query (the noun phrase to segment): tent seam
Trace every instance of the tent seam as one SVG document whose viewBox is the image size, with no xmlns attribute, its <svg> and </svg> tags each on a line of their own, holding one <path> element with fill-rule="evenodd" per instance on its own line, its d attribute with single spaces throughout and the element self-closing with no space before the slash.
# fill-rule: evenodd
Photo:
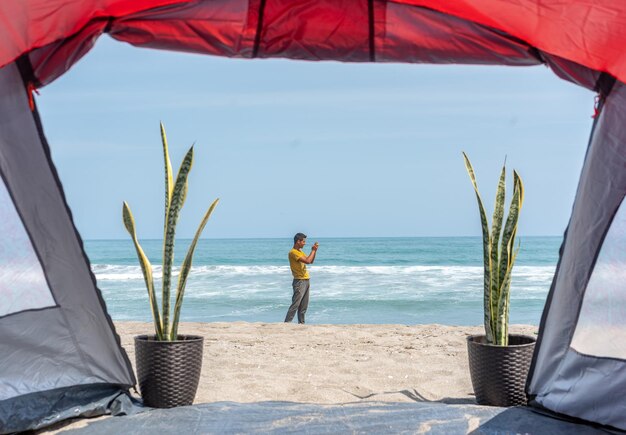
<svg viewBox="0 0 626 435">
<path fill-rule="evenodd" d="M 60 182 L 53 169 L 49 152 L 42 136 L 41 126 L 38 120 L 38 112 L 35 105 L 31 109 L 32 120 L 35 125 L 40 142 L 43 147 L 45 157 L 57 185 L 60 188 Z M 28 55 L 23 55 L 16 64 L 21 78 L 26 87 L 35 80 L 33 70 Z M 70 327 L 66 314 L 61 306 L 59 312 L 63 319 L 65 326 L 82 363 L 84 367 L 89 367 L 89 372 L 92 376 L 97 377 L 90 367 L 87 363 L 85 354 L 79 345 L 74 333 Z M 23 221 L 20 213 L 20 218 L 24 227 L 28 234 L 39 262 L 42 268 L 44 276 L 50 292 L 56 304 L 59 305 L 52 287 L 49 282 L 47 269 L 35 245 L 32 240 L 32 236 Z M 65 203 L 65 198 L 62 189 L 60 189 L 63 200 Z"/>
<path fill-rule="evenodd" d="M 41 254 L 33 241 L 33 237 L 29 228 L 25 223 L 23 215 L 15 200 L 15 197 L 11 188 L 7 182 L 6 175 L 0 166 L 0 177 L 5 186 L 11 200 L 13 206 L 19 217 L 21 223 L 29 239 L 30 244 L 42 269 L 43 274 L 46 281 L 47 288 L 57 308 L 59 305 L 51 286 L 45 269 L 43 265 Z M 24 77 L 22 73 L 22 69 L 20 63 L 24 62 L 21 57 L 20 60 L 15 63 L 21 78 L 24 82 Z M 41 307 L 44 308 L 53 308 L 50 306 L 48 307 Z M 29 311 L 29 310 L 23 310 L 19 312 Z M 7 317 L 9 315 L 0 317 L 1 318 Z M 9 313 L 13 315 L 18 313 Z"/>
<path fill-rule="evenodd" d="M 526 382 L 526 386 L 527 398 L 529 402 L 538 395 L 529 393 L 531 381 L 534 376 L 536 362 L 543 338 L 543 332 L 551 306 L 558 275 L 559 277 L 561 263 L 567 242 L 568 235 L 575 204 L 573 204 L 569 222 L 564 233 L 563 241 L 559 250 L 559 258 L 552 283 L 545 303 L 539 326 L 539 332 L 536 343 L 536 351 L 534 352 Z M 586 162 L 600 116 L 594 118 L 588 141 L 586 152 L 583 161 Z M 609 94 L 615 82 L 614 81 L 601 97 L 599 102 L 598 111 L 600 112 L 604 104 L 605 100 Z M 593 261 L 591 271 L 585 283 L 584 288 L 586 289 L 589 280 L 595 266 L 595 262 L 600 251 L 598 251 Z M 584 296 L 583 292 L 575 323 L 577 324 Z M 600 88 L 603 74 L 602 72 L 596 83 L 596 88 Z M 571 347 L 572 334 L 569 338 L 567 348 Z M 601 240 L 601 247 L 607 234 L 605 233 Z M 582 170 L 579 179 L 582 179 Z M 575 196 L 578 197 L 578 188 Z M 615 213 L 618 213 L 616 208 Z M 611 220 L 612 223 L 614 215 Z"/>
<path fill-rule="evenodd" d="M 28 312 L 37 312 L 49 310 L 54 309 L 58 309 L 62 307 L 55 301 L 55 305 L 46 306 L 46 307 L 35 308 L 31 308 L 13 312 L 0 316 L 0 320 L 8 318 L 12 316 Z M 44 271 L 44 276 L 47 279 L 45 272 Z M 54 296 L 50 290 L 50 294 L 54 297 Z"/>
<path fill-rule="evenodd" d="M 604 244 L 607 235 L 612 226 L 618 211 L 619 211 L 621 205 L 626 197 L 626 192 L 624 192 L 621 199 L 612 214 L 610 219 L 607 224 L 599 241 L 598 248 L 594 255 L 589 272 L 585 280 L 582 293 L 578 307 L 574 324 L 574 328 L 569 337 L 567 346 L 568 350 L 574 350 L 571 345 L 579 320 L 582 307 L 591 277 L 595 269 L 597 261 Z M 590 356 L 577 351 L 575 352 L 581 355 Z M 616 358 L 611 358 L 603 357 L 607 359 L 614 359 Z M 623 361 L 623 359 L 616 359 L 619 361 Z"/>
<path fill-rule="evenodd" d="M 375 19 L 374 0 L 368 0 L 368 16 L 369 52 L 369 58 L 370 62 L 376 62 L 375 34 Z"/>
<path fill-rule="evenodd" d="M 104 317 L 109 325 L 115 341 L 118 346 L 118 350 L 127 366 L 127 370 L 130 376 L 130 381 L 136 384 L 136 379 L 129 358 L 121 344 L 121 340 L 117 332 L 110 316 L 108 312 L 101 292 L 97 285 L 96 279 L 90 266 L 90 262 L 85 252 L 83 240 L 77 230 L 59 177 L 51 157 L 49 145 L 45 136 L 37 108 L 35 103 L 35 109 L 31 112 L 45 157 L 54 180 L 59 191 L 60 196 L 69 219 L 75 236 L 80 248 L 83 260 L 89 275 Z M 31 65 L 27 55 L 23 55 L 23 60 L 18 66 L 22 80 L 25 81 L 26 76 L 34 77 Z M 79 345 L 71 328 L 68 329 L 83 362 L 87 366 L 84 353 Z M 61 307 L 60 311 L 68 325 L 64 310 Z M 51 292 L 54 298 L 54 293 L 48 282 L 48 284 Z M 44 267 L 44 273 L 47 281 L 47 275 Z M 90 370 L 93 376 L 97 377 L 94 373 Z"/>
<path fill-rule="evenodd" d="M 254 41 L 252 56 L 252 58 L 257 58 L 260 44 L 263 25 L 264 9 L 265 11 L 266 0 L 261 0 L 260 2 L 258 14 L 257 19 L 257 26 Z"/>
</svg>

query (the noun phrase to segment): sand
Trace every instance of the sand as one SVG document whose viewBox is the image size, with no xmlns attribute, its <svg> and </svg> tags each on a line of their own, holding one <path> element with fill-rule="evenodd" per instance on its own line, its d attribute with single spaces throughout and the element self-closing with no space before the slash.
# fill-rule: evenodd
<svg viewBox="0 0 626 435">
<path fill-rule="evenodd" d="M 231 401 L 238 402 L 281 401 L 322 404 L 338 404 L 365 401 L 391 402 L 434 401 L 452 404 L 475 404 L 469 373 L 466 343 L 466 336 L 483 333 L 483 327 L 432 325 L 311 325 L 233 322 L 229 323 L 181 323 L 178 333 L 200 335 L 205 338 L 202 373 L 195 403 Z M 151 323 L 116 322 L 116 329 L 134 366 L 134 336 L 153 333 Z M 82 420 L 59 425 L 39 433 L 52 434 L 83 426 L 87 421 Z M 509 332 L 533 335 L 538 331 L 536 326 L 512 325 Z"/>
<path fill-rule="evenodd" d="M 467 335 L 483 333 L 482 327 L 458 327 L 439 325 L 305 325 L 277 323 L 255 323 L 236 322 L 232 323 L 182 323 L 178 333 L 202 335 L 205 339 L 202 374 L 195 403 L 223 401 L 248 402 L 277 400 L 307 403 L 332 404 L 365 400 L 405 402 L 410 401 L 439 401 L 447 403 L 475 403 L 468 368 L 466 341 Z M 120 322 L 115 325 L 129 356 L 134 365 L 133 336 L 151 332 L 151 324 Z M 510 332 L 534 335 L 538 329 L 533 326 L 514 325 Z"/>
</svg>

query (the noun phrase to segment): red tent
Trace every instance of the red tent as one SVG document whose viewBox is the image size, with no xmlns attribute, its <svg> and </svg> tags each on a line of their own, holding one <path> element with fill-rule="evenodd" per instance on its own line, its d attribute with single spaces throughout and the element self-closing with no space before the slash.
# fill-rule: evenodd
<svg viewBox="0 0 626 435">
<path fill-rule="evenodd" d="M 510 2 L 499 0 L 466 0 L 450 2 L 437 0 L 358 1 L 354 0 L 291 1 L 241 0 L 218 1 L 144 0 L 56 1 L 27 0 L 18 2 L 1 2 L 0 9 L 3 25 L 0 29 L 0 67 L 28 52 L 40 84 L 49 83 L 85 54 L 101 34 L 106 32 L 116 39 L 140 46 L 186 51 L 232 57 L 284 57 L 296 59 L 350 61 L 501 64 L 521 65 L 542 62 L 541 53 L 579 64 L 595 71 L 608 73 L 619 79 L 626 79 L 626 58 L 621 49 L 626 33 L 626 5 L 610 0 L 583 1 L 525 0 Z"/>
<path fill-rule="evenodd" d="M 95 0 L 26 0 L 0 2 L 0 125 L 0 197 L 23 237 L 8 247 L 22 246 L 30 261 L 42 268 L 39 288 L 23 290 L 16 273 L 11 295 L 17 301 L 24 290 L 37 296 L 0 313 L 0 334 L 8 339 L 0 345 L 0 431 L 23 430 L 73 416 L 70 411 L 78 406 L 86 415 L 105 411 L 100 402 L 127 391 L 136 381 L 107 314 L 63 196 L 31 94 L 32 90 L 52 82 L 80 59 L 103 33 L 137 46 L 245 58 L 285 57 L 293 59 L 356 62 L 384 62 L 519 65 L 547 64 L 557 75 L 599 93 L 598 109 L 571 218 L 540 327 L 540 334 L 527 389 L 532 406 L 626 430 L 626 353 L 620 339 L 626 336 L 626 282 L 618 278 L 626 266 L 626 207 L 624 203 L 626 180 L 626 3 L 608 0 Z M 55 349 L 40 346 L 43 339 L 61 344 Z"/>
</svg>

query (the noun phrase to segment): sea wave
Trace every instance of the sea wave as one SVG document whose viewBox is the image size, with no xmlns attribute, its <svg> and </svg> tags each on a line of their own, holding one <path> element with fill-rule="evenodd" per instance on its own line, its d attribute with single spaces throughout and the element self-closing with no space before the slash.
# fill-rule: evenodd
<svg viewBox="0 0 626 435">
<path fill-rule="evenodd" d="M 311 273 L 311 297 L 306 320 L 313 323 L 407 323 L 479 324 L 483 318 L 483 290 L 482 237 L 467 238 L 363 239 L 334 239 L 320 240 L 325 252 L 309 269 Z M 289 240 L 278 239 L 238 240 L 201 240 L 187 284 L 182 315 L 185 321 L 282 321 L 292 299 L 291 274 L 285 252 L 290 246 Z M 89 257 L 107 308 L 114 319 L 150 320 L 149 301 L 141 270 L 132 250 L 132 243 L 127 240 L 122 243 L 118 241 L 87 242 Z M 561 240 L 557 238 L 528 239 L 515 265 L 511 293 L 511 322 L 538 324 L 558 259 L 558 250 Z M 154 276 L 157 300 L 161 297 L 162 270 L 160 266 L 161 241 L 146 241 L 143 246 L 154 261 Z M 173 287 L 180 269 L 174 266 Z M 181 259 L 184 254 L 183 248 L 176 258 Z"/>
<path fill-rule="evenodd" d="M 433 281 L 478 279 L 482 276 L 483 268 L 478 266 L 426 266 L 422 265 L 364 266 L 351 266 L 323 265 L 323 266 L 309 266 L 310 273 L 316 277 L 349 276 L 390 277 L 404 278 L 410 276 L 418 276 L 424 279 Z M 282 275 L 290 276 L 289 266 L 262 265 L 220 265 L 208 266 L 194 266 L 193 273 L 195 277 L 257 277 Z M 143 280 L 143 275 L 139 266 L 104 264 L 94 264 L 92 269 L 98 280 L 108 281 Z M 513 279 L 532 280 L 544 281 L 552 278 L 555 268 L 551 266 L 517 266 L 513 272 Z M 161 277 L 162 271 L 161 266 L 153 266 L 153 275 L 155 279 Z M 173 267 L 173 274 L 178 275 L 180 267 Z"/>
<path fill-rule="evenodd" d="M 476 324 L 482 320 L 483 267 L 466 266 L 311 266 L 311 314 L 314 322 L 340 323 L 417 323 Z M 291 274 L 288 266 L 257 266 L 222 265 L 195 267 L 188 281 L 185 296 L 185 319 L 197 321 L 239 320 L 258 321 L 281 321 L 291 299 Z M 116 319 L 146 319 L 147 295 L 140 266 L 106 265 L 95 264 L 93 268 L 106 301 Z M 554 266 L 519 266 L 514 272 L 511 296 L 512 322 L 537 323 L 554 273 Z M 160 287 L 161 269 L 155 268 L 155 284 Z"/>
</svg>

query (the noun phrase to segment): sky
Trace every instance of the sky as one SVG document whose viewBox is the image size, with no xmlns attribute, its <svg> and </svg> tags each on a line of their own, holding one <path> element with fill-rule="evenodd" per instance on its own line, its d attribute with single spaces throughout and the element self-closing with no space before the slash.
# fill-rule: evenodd
<svg viewBox="0 0 626 435">
<path fill-rule="evenodd" d="M 175 171 L 190 145 L 195 144 L 187 201 L 181 213 L 177 236 L 191 238 L 206 209 L 217 196 L 221 199 L 202 236 L 209 238 L 246 238 L 291 237 L 296 231 L 315 237 L 479 236 L 481 230 L 476 200 L 463 163 L 462 150 L 471 158 L 487 211 L 490 216 L 498 177 L 506 157 L 509 204 L 513 168 L 519 172 L 527 190 L 518 230 L 520 236 L 563 235 L 569 218 L 592 123 L 594 93 L 558 78 L 545 66 L 521 67 L 314 62 L 271 59 L 231 59 L 138 48 L 102 36 L 92 50 L 66 74 L 41 90 L 37 100 L 45 133 L 76 224 L 84 239 L 127 239 L 121 218 L 122 202 L 127 200 L 134 214 L 139 238 L 161 238 L 163 229 L 163 168 L 159 121 L 165 124 Z"/>
</svg>

